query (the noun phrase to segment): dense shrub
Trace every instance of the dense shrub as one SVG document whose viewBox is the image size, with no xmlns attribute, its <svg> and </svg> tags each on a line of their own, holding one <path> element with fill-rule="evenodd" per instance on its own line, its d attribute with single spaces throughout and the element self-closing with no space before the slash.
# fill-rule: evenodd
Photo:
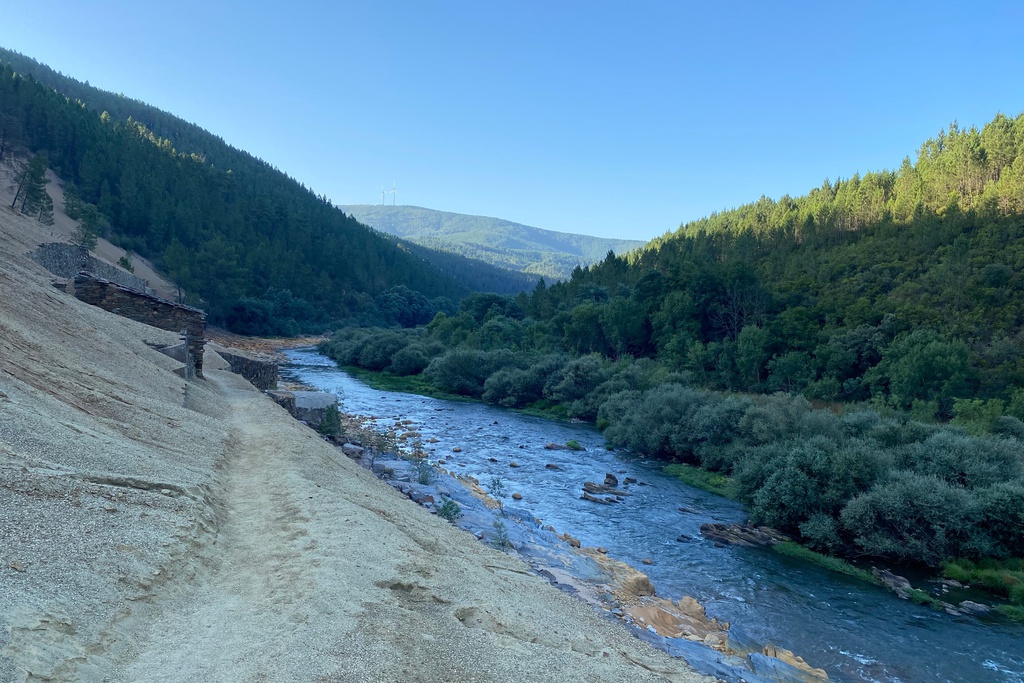
<svg viewBox="0 0 1024 683">
<path fill-rule="evenodd" d="M 979 492 L 979 502 L 982 512 L 981 528 L 989 537 L 993 546 L 991 552 L 995 557 L 1024 557 L 1024 482 L 1019 481 L 1003 482 Z"/>
<path fill-rule="evenodd" d="M 572 360 L 549 378 L 544 387 L 544 394 L 546 398 L 564 403 L 584 398 L 599 385 L 609 378 L 610 372 L 602 358 L 595 353 Z"/>
<path fill-rule="evenodd" d="M 739 432 L 744 441 L 751 445 L 761 445 L 786 440 L 798 434 L 801 420 L 810 410 L 810 405 L 805 398 L 779 394 L 766 397 L 753 404 L 745 413 L 739 423 Z"/>
<path fill-rule="evenodd" d="M 402 376 L 415 375 L 421 373 L 428 365 L 432 357 L 428 348 L 422 344 L 411 344 L 399 350 L 392 356 L 390 365 L 388 369 L 394 374 Z"/>
<path fill-rule="evenodd" d="M 371 337 L 363 343 L 358 355 L 357 364 L 361 367 L 379 372 L 391 365 L 393 356 L 407 346 L 412 340 L 409 335 L 395 331 L 393 332 L 382 332 Z"/>
<path fill-rule="evenodd" d="M 424 371 L 424 376 L 435 386 L 446 392 L 476 397 L 482 397 L 485 382 L 490 375 L 499 369 L 509 367 L 517 367 L 520 361 L 512 351 L 504 350 L 490 352 L 465 349 L 455 349 L 433 359 Z"/>
<path fill-rule="evenodd" d="M 568 361 L 568 357 L 562 354 L 546 354 L 533 361 L 527 368 L 505 367 L 496 371 L 485 381 L 483 399 L 488 402 L 515 408 L 526 406 L 542 399 L 544 386 L 547 380 L 554 374 L 560 372 Z"/>
<path fill-rule="evenodd" d="M 887 473 L 891 463 L 884 454 L 863 441 L 854 440 L 839 442 L 819 435 L 784 446 L 785 455 L 773 462 L 763 484 L 756 489 L 746 491 L 753 499 L 753 511 L 755 519 L 783 529 L 795 530 L 804 522 L 818 515 L 836 516 L 847 502 L 857 494 L 870 488 L 882 475 Z"/>
<path fill-rule="evenodd" d="M 966 489 L 954 486 L 935 476 L 899 471 L 867 492 L 852 499 L 841 512 L 842 525 L 853 535 L 855 544 L 869 554 L 924 562 L 935 567 L 950 557 L 983 555 L 991 550 L 989 539 L 977 525 L 981 518 L 981 507 Z"/>
<path fill-rule="evenodd" d="M 689 427 L 695 414 L 705 400 L 703 392 L 676 384 L 667 384 L 643 393 L 631 391 L 623 392 L 610 397 L 602 408 L 600 415 L 607 424 L 604 437 L 613 446 L 623 446 L 654 456 L 693 460 L 693 441 Z"/>
<path fill-rule="evenodd" d="M 607 378 L 590 391 L 580 398 L 565 403 L 567 416 L 595 422 L 601 407 L 612 395 L 626 391 L 651 389 L 657 383 L 655 379 L 657 369 L 654 363 L 646 359 L 636 360 L 627 358 L 614 365 L 609 371 Z"/>
<path fill-rule="evenodd" d="M 988 487 L 1000 482 L 1019 478 L 1023 474 L 1020 443 L 1014 440 L 970 437 L 957 429 L 949 428 L 937 432 L 925 440 L 899 452 L 896 466 L 923 474 L 939 477 L 951 484 L 971 489 Z"/>
</svg>

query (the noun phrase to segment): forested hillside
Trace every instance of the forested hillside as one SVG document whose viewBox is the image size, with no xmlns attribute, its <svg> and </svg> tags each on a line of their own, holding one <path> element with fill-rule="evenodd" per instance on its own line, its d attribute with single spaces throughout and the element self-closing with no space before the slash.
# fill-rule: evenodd
<svg viewBox="0 0 1024 683">
<path fill-rule="evenodd" d="M 243 333 L 285 333 L 323 329 L 344 319 L 391 325 L 399 319 L 424 323 L 439 310 L 447 310 L 472 288 L 513 292 L 526 285 L 520 275 L 445 257 L 448 272 L 441 272 L 421 250 L 415 253 L 367 227 L 283 173 L 192 124 L 137 101 L 89 87 L 14 53 L 0 50 L 0 135 L 7 149 L 24 147 L 45 158 L 69 188 L 75 204 L 97 207 L 101 231 L 119 245 L 153 260 L 191 296 L 190 301 L 208 307 L 213 319 Z M 396 314 L 393 304 L 397 299 L 411 303 Z"/>
<path fill-rule="evenodd" d="M 682 226 L 677 233 L 655 241 L 626 261 L 612 258 L 580 274 L 569 283 L 534 297 L 533 310 L 560 327 L 566 341 L 582 352 L 655 356 L 670 367 L 690 372 L 706 386 L 753 391 L 792 390 L 825 400 L 880 400 L 901 408 L 919 407 L 950 418 L 953 401 L 966 398 L 1010 400 L 1024 380 L 1021 340 L 1024 251 L 1024 116 L 998 116 L 981 130 L 951 127 L 921 146 L 914 164 L 907 158 L 898 172 L 871 173 L 829 183 L 799 198 L 768 199 Z"/>
<path fill-rule="evenodd" d="M 621 255 L 644 244 L 636 240 L 620 240 L 551 231 L 524 225 L 502 219 L 453 213 L 413 206 L 382 205 L 344 205 L 345 210 L 361 221 L 381 231 L 396 235 L 432 249 L 453 252 L 470 258 L 482 260 L 500 267 L 541 276 L 555 280 L 567 280 L 576 267 L 594 264 L 604 258 L 610 250 Z"/>
<path fill-rule="evenodd" d="M 1024 410 L 1024 296 L 1024 116 L 998 116 L 981 130 L 952 127 L 922 145 L 914 163 L 907 159 L 898 172 L 879 172 L 828 183 L 799 198 L 767 199 L 688 224 L 625 257 L 611 256 L 590 268 L 576 269 L 572 279 L 496 305 L 495 309 L 434 323 L 448 338 L 492 348 L 503 346 L 520 351 L 559 350 L 578 355 L 595 354 L 607 360 L 647 358 L 703 387 L 729 391 L 799 393 L 820 401 L 870 402 L 930 419 L 949 420 L 957 410 L 998 415 L 1011 404 Z"/>
<path fill-rule="evenodd" d="M 767 199 L 684 226 L 641 250 L 575 272 L 571 280 L 514 297 L 475 294 L 463 300 L 458 315 L 438 315 L 423 331 L 400 333 L 342 332 L 323 347 L 341 363 L 417 377 L 435 388 L 511 407 L 542 409 L 597 422 L 610 445 L 707 469 L 750 506 L 755 521 L 783 528 L 819 550 L 878 556 L 936 565 L 954 557 L 1023 557 L 1024 549 L 1024 116 L 998 116 L 981 130 L 949 127 L 898 170 L 827 183 L 801 198 Z M 995 587 L 1024 606 L 1020 577 L 1011 577 Z"/>
</svg>

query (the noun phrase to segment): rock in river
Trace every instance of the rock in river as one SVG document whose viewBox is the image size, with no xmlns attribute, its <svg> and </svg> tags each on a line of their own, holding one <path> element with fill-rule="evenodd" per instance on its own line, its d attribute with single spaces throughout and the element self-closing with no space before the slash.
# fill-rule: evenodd
<svg viewBox="0 0 1024 683">
<path fill-rule="evenodd" d="M 766 547 L 785 541 L 793 540 L 781 532 L 766 526 L 757 527 L 743 524 L 734 524 L 730 525 L 707 523 L 702 525 L 700 530 L 702 535 L 709 539 L 717 542 L 745 547 Z"/>
</svg>

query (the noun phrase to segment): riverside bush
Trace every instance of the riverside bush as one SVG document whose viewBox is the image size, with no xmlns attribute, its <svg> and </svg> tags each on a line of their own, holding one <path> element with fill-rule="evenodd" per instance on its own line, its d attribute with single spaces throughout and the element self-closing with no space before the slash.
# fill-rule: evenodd
<svg viewBox="0 0 1024 683">
<path fill-rule="evenodd" d="M 437 507 L 437 515 L 448 522 L 453 523 L 462 516 L 462 509 L 456 502 L 450 499 L 444 499 L 442 504 Z"/>
<path fill-rule="evenodd" d="M 534 359 L 527 368 L 509 367 L 500 368 L 488 377 L 484 384 L 483 400 L 507 407 L 520 408 L 540 400 L 544 397 L 544 385 L 551 376 L 562 371 L 569 358 L 563 354 L 546 354 Z"/>
<path fill-rule="evenodd" d="M 440 389 L 449 393 L 460 394 L 479 398 L 483 395 L 485 382 L 491 374 L 504 367 L 514 367 L 519 362 L 511 351 L 505 350 L 489 352 L 458 348 L 448 352 L 432 360 L 423 373 L 430 382 Z"/>
<path fill-rule="evenodd" d="M 381 371 L 391 365 L 393 356 L 407 347 L 411 340 L 409 335 L 395 331 L 374 335 L 366 340 L 360 348 L 356 365 L 370 370 Z"/>
<path fill-rule="evenodd" d="M 985 555 L 992 550 L 990 540 L 978 526 L 980 509 L 968 490 L 950 484 L 938 477 L 897 470 L 888 480 L 873 487 L 869 492 L 856 496 L 843 509 L 841 515 L 842 524 L 853 536 L 856 545 L 869 554 L 919 561 L 935 567 L 949 557 Z"/>
<path fill-rule="evenodd" d="M 402 376 L 419 375 L 429 364 L 432 359 L 444 352 L 443 347 L 436 343 L 427 343 L 417 342 L 400 349 L 393 355 L 388 370 L 394 374 Z"/>
</svg>

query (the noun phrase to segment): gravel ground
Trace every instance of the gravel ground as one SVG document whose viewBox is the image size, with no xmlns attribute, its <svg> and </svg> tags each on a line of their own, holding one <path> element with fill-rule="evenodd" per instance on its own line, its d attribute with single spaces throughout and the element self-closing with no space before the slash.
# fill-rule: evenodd
<svg viewBox="0 0 1024 683">
<path fill-rule="evenodd" d="M 145 342 L 175 342 L 176 336 L 89 307 L 50 287 L 48 274 L 22 256 L 50 233 L 4 208 L 0 213 L 0 681 L 665 681 L 703 681 L 684 664 L 631 637 L 624 629 L 530 573 L 521 561 L 485 546 L 404 498 L 344 457 L 207 354 L 208 379 L 187 385 L 172 371 L 180 364 L 152 350 Z"/>
</svg>

